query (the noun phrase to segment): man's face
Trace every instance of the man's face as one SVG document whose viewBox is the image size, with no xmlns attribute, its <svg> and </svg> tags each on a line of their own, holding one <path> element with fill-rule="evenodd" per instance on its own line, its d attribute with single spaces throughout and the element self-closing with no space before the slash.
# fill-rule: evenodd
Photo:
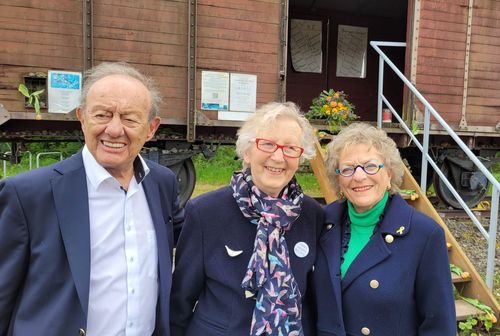
<svg viewBox="0 0 500 336">
<path fill-rule="evenodd" d="M 149 113 L 151 105 L 149 91 L 141 82 L 131 77 L 120 75 L 110 75 L 99 80 L 91 86 L 87 96 L 85 110 L 77 109 L 77 116 L 81 123 L 87 147 L 98 163 L 106 169 L 115 178 L 132 175 L 133 170 L 133 162 L 146 141 L 150 140 L 161 122 L 159 116 L 149 122 Z"/>
</svg>

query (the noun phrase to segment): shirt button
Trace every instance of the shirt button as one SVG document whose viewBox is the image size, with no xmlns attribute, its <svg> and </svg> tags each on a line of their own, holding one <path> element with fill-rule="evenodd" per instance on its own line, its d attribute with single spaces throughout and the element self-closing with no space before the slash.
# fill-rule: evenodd
<svg viewBox="0 0 500 336">
<path fill-rule="evenodd" d="M 130 262 L 133 262 L 134 261 L 134 257 L 133 256 L 129 258 Z"/>
<path fill-rule="evenodd" d="M 327 230 L 329 230 L 334 226 L 332 224 L 328 224 L 326 227 Z"/>
<path fill-rule="evenodd" d="M 370 287 L 374 289 L 378 288 L 379 286 L 379 282 L 376 280 L 371 280 L 370 283 Z"/>
<path fill-rule="evenodd" d="M 81 336 L 85 336 L 86 335 L 86 331 L 82 328 L 80 328 L 79 331 L 79 335 Z"/>
<path fill-rule="evenodd" d="M 135 293 L 135 289 L 131 289 L 131 294 L 134 294 Z"/>
<path fill-rule="evenodd" d="M 364 327 L 361 329 L 361 333 L 364 335 L 369 335 L 370 333 L 370 329 L 366 327 Z"/>
<path fill-rule="evenodd" d="M 127 227 L 127 231 L 131 231 L 131 227 L 129 224 Z"/>
<path fill-rule="evenodd" d="M 129 322 L 128 326 L 131 327 L 133 326 L 133 322 Z"/>
<path fill-rule="evenodd" d="M 389 234 L 385 236 L 385 241 L 390 244 L 391 243 L 394 241 L 394 237 L 391 235 Z"/>
</svg>

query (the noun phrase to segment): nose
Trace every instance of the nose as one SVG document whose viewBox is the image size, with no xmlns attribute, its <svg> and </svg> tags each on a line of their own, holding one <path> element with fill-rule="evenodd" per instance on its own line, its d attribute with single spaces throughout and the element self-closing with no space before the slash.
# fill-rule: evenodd
<svg viewBox="0 0 500 336">
<path fill-rule="evenodd" d="M 105 133 L 113 137 L 118 137 L 124 134 L 124 129 L 121 121 L 121 117 L 119 113 L 114 113 L 112 118 L 109 122 L 106 127 Z"/>
<path fill-rule="evenodd" d="M 365 178 L 366 178 L 367 174 L 366 173 L 361 167 L 362 166 L 357 166 L 355 169 L 354 174 L 352 176 L 353 179 L 357 180 L 361 180 Z"/>
<path fill-rule="evenodd" d="M 278 148 L 271 156 L 271 157 L 274 161 L 278 161 L 279 162 L 284 161 L 284 155 L 283 150 L 282 148 Z"/>
</svg>

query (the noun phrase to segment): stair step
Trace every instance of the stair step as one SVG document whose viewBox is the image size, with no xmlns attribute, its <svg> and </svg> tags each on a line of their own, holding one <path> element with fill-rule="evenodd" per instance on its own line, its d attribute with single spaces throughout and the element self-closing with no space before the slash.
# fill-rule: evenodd
<svg viewBox="0 0 500 336">
<path fill-rule="evenodd" d="M 452 281 L 453 283 L 457 283 L 470 282 L 471 280 L 470 274 L 469 276 L 465 278 L 461 276 L 456 274 L 456 273 L 451 272 Z"/>
<path fill-rule="evenodd" d="M 471 316 L 475 316 L 480 315 L 485 313 L 467 302 L 463 300 L 455 300 L 455 305 L 456 311 L 457 321 L 460 321 L 465 320 Z"/>
</svg>

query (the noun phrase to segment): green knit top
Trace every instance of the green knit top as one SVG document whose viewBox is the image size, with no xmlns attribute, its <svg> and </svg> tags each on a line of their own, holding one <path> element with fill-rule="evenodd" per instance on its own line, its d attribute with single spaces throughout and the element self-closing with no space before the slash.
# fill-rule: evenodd
<svg viewBox="0 0 500 336">
<path fill-rule="evenodd" d="M 387 191 L 383 197 L 374 207 L 367 211 L 362 213 L 357 213 L 350 201 L 347 201 L 348 205 L 348 212 L 350 223 L 350 238 L 347 250 L 344 255 L 344 259 L 341 265 L 341 277 L 343 278 L 351 264 L 361 251 L 366 245 L 370 239 L 378 222 L 388 200 L 389 195 Z"/>
</svg>

